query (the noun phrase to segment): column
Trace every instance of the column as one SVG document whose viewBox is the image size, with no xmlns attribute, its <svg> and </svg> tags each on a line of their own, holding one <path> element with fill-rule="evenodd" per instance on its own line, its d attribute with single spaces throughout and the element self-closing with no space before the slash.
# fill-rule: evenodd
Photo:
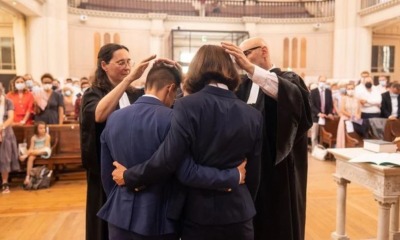
<svg viewBox="0 0 400 240">
<path fill-rule="evenodd" d="M 390 215 L 390 211 L 391 205 L 396 203 L 397 202 L 397 198 L 396 196 L 392 197 L 387 197 L 374 194 L 375 199 L 378 203 L 379 204 L 378 215 L 378 223 L 377 236 L 377 240 L 388 240 L 389 238 L 389 233 Z"/>
<path fill-rule="evenodd" d="M 333 78 L 351 78 L 359 75 L 354 75 L 356 62 L 359 61 L 356 51 L 358 42 L 356 28 L 359 21 L 359 17 L 357 13 L 360 4 L 359 1 L 337 0 L 335 2 L 335 14 L 333 50 Z"/>
<path fill-rule="evenodd" d="M 390 240 L 393 240 L 400 239 L 399 224 L 399 198 L 397 198 L 397 200 L 395 204 L 393 204 L 390 210 Z"/>
<path fill-rule="evenodd" d="M 333 177 L 338 186 L 337 191 L 337 201 L 336 222 L 336 231 L 331 234 L 331 239 L 334 240 L 349 240 L 345 233 L 346 208 L 346 202 L 347 184 L 351 182 L 347 180 L 336 174 L 334 174 Z"/>
<path fill-rule="evenodd" d="M 149 13 L 149 17 L 151 18 L 151 25 L 150 34 L 151 32 L 150 41 L 150 53 L 153 54 L 157 54 L 158 57 L 166 55 L 162 52 L 163 37 L 165 33 L 164 23 L 164 19 L 168 16 L 165 14 Z"/>
<path fill-rule="evenodd" d="M 249 32 L 250 38 L 258 36 L 258 34 L 257 23 L 262 19 L 258 17 L 242 17 L 243 21 L 245 25 L 245 30 Z"/>
<path fill-rule="evenodd" d="M 20 16 L 14 16 L 13 19 L 13 28 L 14 42 L 15 56 L 17 75 L 23 75 L 25 74 L 27 70 L 26 53 L 26 40 L 25 27 L 25 23 L 24 19 Z"/>
<path fill-rule="evenodd" d="M 27 17 L 26 27 L 27 31 L 27 72 L 31 73 L 35 80 L 39 80 L 41 75 L 46 72 L 51 73 L 54 77 L 63 79 L 69 76 L 68 29 L 68 15 L 67 1 L 47 0 L 43 7 L 41 16 L 37 16 Z"/>
</svg>

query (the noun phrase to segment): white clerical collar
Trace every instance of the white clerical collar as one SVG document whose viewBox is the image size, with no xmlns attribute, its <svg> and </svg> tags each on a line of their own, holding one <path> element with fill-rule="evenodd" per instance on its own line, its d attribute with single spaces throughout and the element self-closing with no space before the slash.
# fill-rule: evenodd
<svg viewBox="0 0 400 240">
<path fill-rule="evenodd" d="M 150 94 L 145 94 L 142 96 L 146 97 L 150 97 L 160 100 L 157 96 Z"/>
<path fill-rule="evenodd" d="M 212 86 L 220 88 L 227 90 L 229 90 L 228 86 L 222 83 L 209 83 L 210 86 Z"/>
</svg>

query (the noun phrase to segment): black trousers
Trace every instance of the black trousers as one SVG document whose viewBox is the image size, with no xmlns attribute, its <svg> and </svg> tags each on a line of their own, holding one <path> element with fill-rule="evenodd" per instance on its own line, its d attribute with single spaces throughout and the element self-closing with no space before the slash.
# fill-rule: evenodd
<svg viewBox="0 0 400 240">
<path fill-rule="evenodd" d="M 245 240 L 254 240 L 254 233 L 252 219 L 249 220 L 244 222 L 225 225 L 202 225 L 188 221 L 185 221 L 183 225 L 183 230 L 181 239 L 184 240 Z"/>
<path fill-rule="evenodd" d="M 145 236 L 123 229 L 122 229 L 111 224 L 108 224 L 109 234 L 109 239 L 112 240 L 178 240 L 179 238 L 177 234 L 169 234 L 157 236 Z"/>
<path fill-rule="evenodd" d="M 97 213 L 106 201 L 106 196 L 103 189 L 100 174 L 93 173 L 88 169 L 87 176 L 87 190 L 86 213 L 86 240 L 108 240 L 108 228 L 107 223 L 101 219 L 96 215 Z"/>
</svg>

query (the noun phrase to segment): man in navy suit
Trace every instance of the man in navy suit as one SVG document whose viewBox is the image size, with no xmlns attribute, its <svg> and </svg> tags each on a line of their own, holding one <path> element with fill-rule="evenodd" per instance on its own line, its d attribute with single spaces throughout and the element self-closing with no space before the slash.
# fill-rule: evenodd
<svg viewBox="0 0 400 240">
<path fill-rule="evenodd" d="M 101 164 L 103 186 L 107 196 L 107 202 L 97 215 L 109 223 L 109 237 L 116 240 L 129 239 L 139 240 L 172 239 L 178 239 L 179 233 L 178 222 L 166 218 L 171 195 L 174 191 L 175 184 L 173 175 L 166 176 L 163 180 L 145 187 L 130 188 L 117 186 L 113 180 L 111 173 L 113 169 L 113 159 L 118 159 L 123 165 L 130 167 L 147 159 L 156 151 L 168 132 L 173 110 L 169 108 L 173 103 L 176 96 L 176 90 L 180 83 L 181 76 L 178 70 L 161 62 L 154 65 L 147 76 L 145 95 L 141 97 L 133 104 L 112 114 L 108 120 L 106 127 L 101 136 L 101 149 L 102 153 Z M 193 161 L 189 159 L 184 161 L 177 175 L 179 179 L 187 184 L 202 188 L 224 189 L 239 186 L 239 171 L 234 168 L 222 171 L 218 169 L 194 165 Z"/>
<path fill-rule="evenodd" d="M 174 172 L 186 155 L 190 154 L 195 162 L 202 165 L 222 169 L 228 169 L 237 166 L 243 158 L 247 158 L 246 173 L 246 182 L 227 191 L 203 189 L 191 187 L 187 189 L 182 218 L 183 224 L 182 239 L 199 240 L 211 239 L 218 240 L 252 240 L 254 236 L 252 220 L 255 214 L 254 201 L 258 187 L 260 174 L 260 163 L 262 139 L 262 114 L 237 98 L 233 91 L 238 86 L 240 79 L 232 60 L 222 47 L 211 45 L 203 45 L 198 51 L 190 64 L 185 83 L 185 90 L 191 94 L 175 101 L 171 128 L 166 138 L 154 155 L 144 163 L 133 166 L 126 170 L 117 165 L 117 169 L 113 173 L 113 177 L 118 184 L 125 184 L 128 188 L 132 189 L 158 181 Z"/>
<path fill-rule="evenodd" d="M 311 137 L 312 149 L 318 143 L 319 125 L 322 123 L 319 121 L 325 121 L 326 118 L 333 119 L 333 106 L 332 91 L 327 87 L 326 78 L 325 76 L 319 76 L 318 83 L 318 87 L 310 91 L 311 103 L 311 109 L 313 124 L 311 132 Z"/>
<path fill-rule="evenodd" d="M 398 119 L 400 116 L 400 105 L 399 107 L 400 101 L 400 83 L 396 81 L 392 83 L 391 83 L 389 91 L 386 92 L 382 94 L 381 113 L 381 117 L 391 119 Z"/>
</svg>

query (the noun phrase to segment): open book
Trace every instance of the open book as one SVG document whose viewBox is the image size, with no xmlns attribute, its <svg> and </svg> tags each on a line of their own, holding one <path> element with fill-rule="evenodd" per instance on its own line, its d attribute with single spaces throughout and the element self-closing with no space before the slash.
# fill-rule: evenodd
<svg viewBox="0 0 400 240">
<path fill-rule="evenodd" d="M 349 162 L 358 163 L 366 162 L 369 163 L 373 163 L 379 165 L 395 165 L 400 166 L 400 153 L 372 153 L 370 154 L 365 154 L 354 158 L 349 160 Z"/>
</svg>

